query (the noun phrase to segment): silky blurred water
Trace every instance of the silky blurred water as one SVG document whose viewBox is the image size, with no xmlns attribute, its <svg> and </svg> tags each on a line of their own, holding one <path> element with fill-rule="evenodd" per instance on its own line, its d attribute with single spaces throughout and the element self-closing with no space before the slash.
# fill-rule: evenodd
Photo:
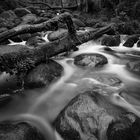
<svg viewBox="0 0 140 140">
<path fill-rule="evenodd" d="M 64 70 L 63 74 L 59 80 L 53 82 L 49 87 L 45 87 L 41 89 L 25 90 L 23 94 L 13 95 L 11 101 L 7 104 L 1 107 L 0 108 L 0 120 L 3 120 L 7 118 L 20 118 L 31 121 L 34 120 L 37 120 L 32 122 L 38 126 L 40 121 L 40 128 L 48 130 L 47 132 L 52 131 L 50 125 L 54 120 L 62 109 L 66 106 L 69 101 L 79 93 L 80 89 L 79 83 L 84 88 L 88 88 L 89 84 L 93 82 L 97 84 L 99 82 L 90 75 L 96 75 L 96 73 L 108 73 L 116 75 L 120 78 L 123 83 L 123 89 L 127 92 L 122 92 L 122 94 L 115 93 L 106 97 L 111 103 L 115 105 L 120 106 L 131 112 L 135 113 L 136 115 L 140 116 L 140 102 L 139 104 L 140 96 L 140 76 L 130 72 L 126 68 L 126 63 L 130 61 L 139 59 L 139 56 L 132 55 L 130 51 L 136 51 L 140 52 L 140 49 L 136 47 L 136 43 L 133 48 L 127 48 L 122 46 L 123 41 L 124 43 L 125 36 L 122 36 L 122 42 L 119 47 L 113 47 L 114 52 L 108 52 L 104 50 L 105 46 L 101 46 L 97 40 L 97 42 L 91 41 L 83 44 L 79 46 L 79 51 L 73 52 L 69 56 L 61 58 L 52 58 L 58 63 L 63 66 Z M 84 53 L 99 53 L 107 57 L 109 63 L 102 67 L 94 70 L 85 69 L 75 66 L 73 62 L 73 57 L 77 55 Z M 9 75 L 3 72 L 0 76 L 0 90 L 5 92 L 5 89 L 15 87 L 16 83 L 16 77 L 9 78 Z M 11 41 L 10 45 L 19 44 Z M 42 36 L 44 40 L 48 41 L 46 36 Z M 21 42 L 20 44 L 25 45 L 25 42 Z M 128 52 L 128 54 L 124 54 L 123 52 Z M 59 135 L 56 136 L 59 137 Z"/>
</svg>

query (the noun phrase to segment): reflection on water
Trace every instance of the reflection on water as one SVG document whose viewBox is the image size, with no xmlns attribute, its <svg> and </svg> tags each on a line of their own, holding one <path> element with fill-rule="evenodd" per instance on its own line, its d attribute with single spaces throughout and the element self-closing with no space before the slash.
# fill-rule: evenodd
<svg viewBox="0 0 140 140">
<path fill-rule="evenodd" d="M 126 48 L 122 46 L 122 43 L 119 47 L 115 47 L 111 48 L 116 52 L 111 53 L 104 51 L 104 47 L 92 41 L 86 43 L 79 46 L 79 51 L 72 53 L 68 58 L 64 58 L 56 61 L 64 67 L 64 72 L 61 78 L 53 83 L 49 88 L 30 90 L 25 90 L 24 94 L 18 95 L 14 95 L 10 103 L 0 108 L 0 121 L 8 117 L 11 117 L 15 115 L 19 118 L 29 118 L 35 120 L 37 119 L 46 129 L 50 130 L 47 121 L 51 122 L 55 119 L 58 114 L 70 100 L 78 94 L 78 82 L 75 81 L 80 81 L 81 85 L 88 86 L 90 84 L 81 84 L 86 80 L 92 83 L 99 84 L 99 82 L 90 76 L 99 73 L 108 73 L 115 74 L 123 81 L 125 92 L 118 94 L 114 93 L 113 95 L 105 97 L 114 104 L 122 107 L 134 113 L 139 116 L 140 106 L 140 102 L 139 104 L 140 97 L 139 93 L 140 89 L 140 76 L 131 73 L 125 68 L 125 64 L 131 60 L 135 60 L 135 56 L 127 55 L 123 52 L 140 51 L 135 45 L 133 48 Z M 77 67 L 73 63 L 73 57 L 82 53 L 100 53 L 108 58 L 108 63 L 102 68 L 96 69 L 95 71 L 91 70 L 91 71 Z M 0 89 L 7 88 L 6 84 L 1 85 L 5 79 L 5 83 L 7 83 L 7 79 L 8 75 L 4 73 L 0 75 Z M 44 40 L 48 41 L 46 36 L 44 36 Z M 9 85 L 15 82 L 10 82 L 9 78 Z M 20 44 L 25 45 L 25 41 Z M 122 42 L 125 38 L 123 35 Z M 12 41 L 11 43 L 15 45 Z M 36 122 L 37 126 L 39 124 Z M 13 81 L 13 77 L 12 79 L 11 81 Z"/>
</svg>

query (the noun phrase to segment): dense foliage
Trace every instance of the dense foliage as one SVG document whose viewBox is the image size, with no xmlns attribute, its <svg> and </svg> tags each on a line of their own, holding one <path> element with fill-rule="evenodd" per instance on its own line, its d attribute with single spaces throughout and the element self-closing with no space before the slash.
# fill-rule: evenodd
<svg viewBox="0 0 140 140">
<path fill-rule="evenodd" d="M 0 6 L 0 11 L 1 13 L 4 9 L 5 10 L 13 9 L 20 6 L 25 6 L 25 5 L 29 6 L 29 3 L 27 2 L 42 2 L 50 4 L 52 6 L 59 6 L 63 8 L 70 6 L 70 7 L 75 6 L 77 6 L 78 9 L 84 12 L 88 12 L 93 14 L 96 13 L 102 13 L 106 14 L 110 16 L 111 13 L 112 17 L 115 15 L 118 16 L 122 15 L 131 17 L 135 18 L 139 18 L 140 10 L 140 0 L 52 0 L 15 0 L 0 0 L 1 5 Z"/>
</svg>

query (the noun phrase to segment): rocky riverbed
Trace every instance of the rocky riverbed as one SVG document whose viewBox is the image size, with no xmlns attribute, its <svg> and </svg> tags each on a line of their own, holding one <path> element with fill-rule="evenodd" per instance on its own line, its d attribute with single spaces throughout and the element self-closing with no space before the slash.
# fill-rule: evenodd
<svg viewBox="0 0 140 140">
<path fill-rule="evenodd" d="M 25 90 L 24 93 L 18 95 L 14 93 L 10 94 L 13 90 L 13 85 L 16 85 L 16 77 L 9 77 L 9 75 L 2 73 L 1 75 L 1 88 L 3 92 L 1 96 L 1 106 L 0 110 L 1 114 L 1 128 L 0 135 L 3 139 L 7 138 L 7 140 L 11 138 L 11 136 L 16 137 L 22 137 L 18 133 L 22 128 L 22 133 L 28 137 L 28 134 L 33 133 L 32 140 L 36 135 L 41 140 L 43 140 L 43 134 L 45 133 L 39 134 L 35 129 L 31 132 L 29 130 L 30 125 L 36 127 L 43 132 L 47 129 L 40 121 L 45 119 L 45 123 L 51 122 L 53 126 L 62 137 L 65 140 L 77 139 L 76 140 L 94 139 L 101 140 L 105 139 L 113 140 L 115 136 L 118 139 L 122 138 L 123 140 L 132 139 L 137 139 L 139 136 L 139 110 L 140 112 L 139 103 L 139 65 L 137 64 L 139 59 L 139 49 L 136 44 L 131 48 L 123 47 L 122 45 L 125 40 L 118 46 L 114 46 L 109 50 L 105 48 L 109 46 L 105 46 L 101 45 L 100 38 L 99 41 L 91 41 L 80 46 L 78 46 L 79 50 L 69 54 L 68 56 L 63 55 L 55 58 L 46 64 L 39 65 L 38 67 L 28 74 L 25 85 L 28 85 L 28 89 Z M 2 122 L 15 116 L 16 119 L 4 122 Z M 9 130 L 5 130 L 6 124 L 10 125 Z M 39 120 L 34 121 L 34 116 L 38 116 Z M 52 129 L 47 135 L 53 133 Z M 128 37 L 121 36 L 122 40 L 123 39 Z M 55 79 L 58 75 L 60 78 Z M 18 120 L 19 123 L 13 122 Z M 25 126 L 23 130 L 23 125 Z M 15 134 L 14 128 L 16 130 Z M 4 83 L 5 80 L 6 86 Z M 26 137 L 23 138 L 26 140 Z M 5 90 L 9 88 L 9 90 Z"/>
<path fill-rule="evenodd" d="M 48 48 L 52 46 L 61 40 L 70 35 L 65 24 L 61 22 L 57 25 L 55 31 L 46 29 L 46 27 L 38 31 L 28 33 L 27 30 L 23 30 L 27 33 L 24 33 L 8 37 L 6 34 L 14 28 L 16 31 L 29 25 L 32 27 L 41 27 L 46 24 L 45 22 L 54 17 L 69 10 L 59 10 L 55 11 L 51 10 L 38 10 L 33 7 L 22 8 L 17 7 L 6 11 L 1 11 L 0 18 L 0 65 L 1 70 L 0 77 L 0 140 L 87 140 L 140 140 L 140 97 L 139 93 L 140 89 L 139 85 L 140 83 L 140 40 L 139 23 L 135 22 L 133 23 L 119 21 L 119 23 L 112 20 L 111 22 L 105 19 L 98 18 L 98 20 L 87 14 L 83 14 L 76 11 L 73 12 L 69 11 L 76 31 L 76 35 L 82 36 L 85 32 L 90 39 L 88 31 L 97 32 L 101 27 L 105 27 L 109 24 L 112 25 L 110 30 L 106 31 L 106 34 L 102 34 L 85 43 L 80 42 L 79 38 L 74 38 L 69 42 L 77 41 L 81 44 L 67 50 L 55 54 L 49 58 L 42 53 L 35 53 L 36 57 L 32 60 L 33 50 L 38 50 L 45 45 L 51 44 Z M 26 49 L 27 53 L 31 51 L 26 58 L 21 58 L 25 61 L 20 61 L 20 57 L 13 56 L 19 51 L 21 55 Z M 41 57 L 37 63 L 33 63 L 33 60 L 38 60 L 38 57 Z M 67 40 L 62 45 L 66 45 L 69 40 Z M 61 49 L 61 44 L 57 49 L 56 45 L 56 50 Z M 20 73 L 18 76 L 16 73 L 19 69 Z M 24 71 L 26 75 L 22 75 Z M 5 35 L 6 40 L 2 35 Z M 20 66 L 15 69 L 15 66 Z M 7 70 L 5 73 L 5 67 Z"/>
</svg>

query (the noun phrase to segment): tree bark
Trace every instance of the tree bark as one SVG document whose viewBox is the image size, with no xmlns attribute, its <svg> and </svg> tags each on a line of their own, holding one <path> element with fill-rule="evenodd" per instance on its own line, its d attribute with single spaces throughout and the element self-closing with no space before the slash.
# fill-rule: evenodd
<svg viewBox="0 0 140 140">
<path fill-rule="evenodd" d="M 5 71 L 5 72 L 13 74 L 13 73 L 16 74 L 24 73 L 33 68 L 40 63 L 51 57 L 61 53 L 63 52 L 67 52 L 73 49 L 74 49 L 79 45 L 90 40 L 99 38 L 99 37 L 113 29 L 112 28 L 110 24 L 109 26 L 97 30 L 95 33 L 95 31 L 91 31 L 78 35 L 76 33 L 75 26 L 74 28 L 73 22 L 70 15 L 68 14 L 63 14 L 60 16 L 58 16 L 58 19 L 64 22 L 66 22 L 68 30 L 68 35 L 61 39 L 53 42 L 47 43 L 34 49 L 25 48 L 15 52 L 3 53 L 5 54 L 0 55 L 0 71 Z"/>
</svg>

